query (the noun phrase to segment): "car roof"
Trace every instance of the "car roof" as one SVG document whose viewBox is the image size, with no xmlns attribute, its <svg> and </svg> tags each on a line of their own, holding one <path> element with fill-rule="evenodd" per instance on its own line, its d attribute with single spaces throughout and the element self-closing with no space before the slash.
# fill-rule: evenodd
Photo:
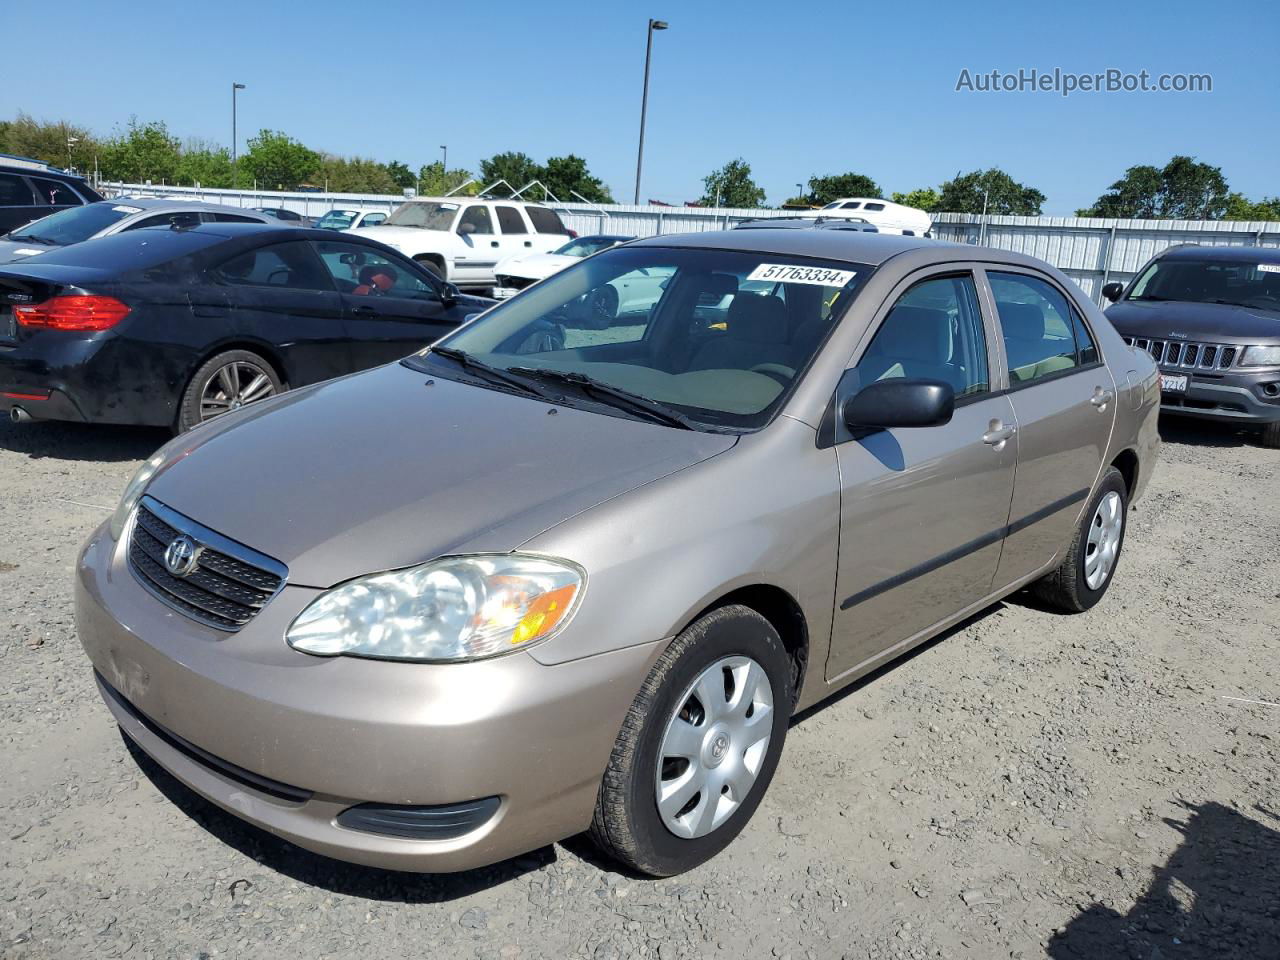
<svg viewBox="0 0 1280 960">
<path fill-rule="evenodd" d="M 815 230 L 754 228 L 747 230 L 710 231 L 699 233 L 657 236 L 636 241 L 628 246 L 670 246 L 803 256 L 852 262 L 877 266 L 899 254 L 919 250 L 936 252 L 938 261 L 953 259 L 971 259 L 970 253 L 981 248 L 918 237 L 840 230 Z M 1010 263 L 1017 259 L 1017 255 L 1011 255 Z M 1000 260 L 1008 255 L 1000 251 Z"/>
<path fill-rule="evenodd" d="M 593 234 L 580 236 L 569 241 L 569 243 L 581 241 L 602 241 L 627 242 L 637 239 L 634 235 Z"/>
<path fill-rule="evenodd" d="M 1183 260 L 1210 260 L 1214 261 L 1280 264 L 1280 248 L 1274 248 L 1251 246 L 1205 246 L 1193 244 L 1187 244 L 1170 248 L 1159 255 L 1158 259 Z"/>
<path fill-rule="evenodd" d="M 405 199 L 405 203 L 432 202 L 456 204 L 477 203 L 492 203 L 508 205 L 519 205 L 533 207 L 543 207 L 547 205 L 539 202 L 517 199 L 487 196 L 417 196 Z"/>
<path fill-rule="evenodd" d="M 117 206 L 136 207 L 144 211 L 154 211 L 159 210 L 227 212 L 255 213 L 252 209 L 242 208 L 199 200 L 189 200 L 179 197 L 132 197 L 127 195 L 97 202 Z"/>
</svg>

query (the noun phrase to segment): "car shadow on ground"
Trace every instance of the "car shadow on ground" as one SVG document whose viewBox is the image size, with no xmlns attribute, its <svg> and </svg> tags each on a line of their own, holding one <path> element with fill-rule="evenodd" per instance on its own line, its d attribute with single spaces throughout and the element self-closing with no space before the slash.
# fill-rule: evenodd
<svg viewBox="0 0 1280 960">
<path fill-rule="evenodd" d="M 1165 864 L 1153 869 L 1150 885 L 1126 914 L 1097 903 L 1082 912 L 1048 943 L 1047 956 L 1053 960 L 1117 957 L 1206 960 L 1280 957 L 1280 814 L 1258 806 L 1256 811 L 1262 822 L 1215 801 L 1198 804 L 1181 803 L 1186 819 L 1166 818 L 1165 822 L 1184 835 L 1181 843 Z"/>
<path fill-rule="evenodd" d="M 16 424 L 7 419 L 0 419 L 0 449 L 12 451 L 36 459 L 79 461 L 114 462 L 146 459 L 170 438 L 171 433 L 163 428 L 154 428 L 56 422 L 52 421 Z"/>
<path fill-rule="evenodd" d="M 455 874 L 418 874 L 354 865 L 312 853 L 237 818 L 197 794 L 166 771 L 121 731 L 121 738 L 143 774 L 173 804 L 214 838 L 274 871 L 302 883 L 342 895 L 371 900 L 415 904 L 444 903 L 463 898 L 542 868 L 556 859 L 555 849 L 549 846 L 488 867 Z"/>
<path fill-rule="evenodd" d="M 1159 417 L 1159 431 L 1162 441 L 1186 445 L 1225 448 L 1236 448 L 1258 444 L 1256 431 L 1231 424 L 1165 414 Z"/>
</svg>

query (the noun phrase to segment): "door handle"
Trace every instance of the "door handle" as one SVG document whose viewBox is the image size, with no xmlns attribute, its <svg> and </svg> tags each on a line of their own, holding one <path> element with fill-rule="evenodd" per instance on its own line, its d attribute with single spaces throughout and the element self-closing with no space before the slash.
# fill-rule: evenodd
<svg viewBox="0 0 1280 960">
<path fill-rule="evenodd" d="M 1105 408 L 1115 399 L 1115 395 L 1113 391 L 1105 390 L 1100 386 L 1095 388 L 1094 393 L 1089 402 L 1101 411 L 1105 411 Z"/>
<path fill-rule="evenodd" d="M 499 242 L 495 241 L 491 241 L 491 247 L 495 248 L 499 246 Z"/>
<path fill-rule="evenodd" d="M 982 439 L 983 443 L 994 447 L 998 450 L 1003 448 L 1004 444 L 1015 435 L 1017 429 L 1015 425 L 1004 425 L 999 419 L 990 421 L 988 430 L 983 435 Z"/>
<path fill-rule="evenodd" d="M 359 305 L 352 308 L 352 313 L 359 316 L 370 317 L 379 315 L 379 313 L 374 307 L 366 305 Z"/>
<path fill-rule="evenodd" d="M 533 242 L 525 240 L 527 241 L 524 241 L 524 246 L 527 247 L 531 247 Z"/>
</svg>

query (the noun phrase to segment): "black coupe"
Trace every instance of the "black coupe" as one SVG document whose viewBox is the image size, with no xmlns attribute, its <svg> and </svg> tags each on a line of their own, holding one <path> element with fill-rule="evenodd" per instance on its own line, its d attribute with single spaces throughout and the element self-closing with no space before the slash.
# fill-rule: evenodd
<svg viewBox="0 0 1280 960">
<path fill-rule="evenodd" d="M 0 409 L 16 420 L 39 419 L 169 426 L 180 432 L 216 415 L 285 390 L 399 359 L 427 345 L 493 301 L 468 296 L 385 245 L 357 236 L 271 225 L 217 223 L 183 227 L 142 229 L 90 241 L 0 268 Z"/>
</svg>

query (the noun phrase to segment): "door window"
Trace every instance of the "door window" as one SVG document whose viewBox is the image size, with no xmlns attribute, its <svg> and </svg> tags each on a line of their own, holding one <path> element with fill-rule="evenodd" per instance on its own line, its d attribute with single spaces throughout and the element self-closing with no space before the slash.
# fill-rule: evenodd
<svg viewBox="0 0 1280 960">
<path fill-rule="evenodd" d="M 387 219 L 387 215 L 382 213 L 373 213 L 365 216 L 361 222 L 361 226 L 368 227 L 380 225 Z"/>
<path fill-rule="evenodd" d="M 1074 330 L 1073 310 L 1065 296 L 1047 281 L 1025 274 L 988 272 L 987 276 L 995 298 L 1008 360 L 1011 387 L 1029 383 L 1080 366 Z M 1094 355 L 1096 360 L 1096 347 L 1090 342 Z"/>
<path fill-rule="evenodd" d="M 522 217 L 516 208 L 507 206 L 499 206 L 495 208 L 502 234 L 527 234 L 528 230 Z"/>
<path fill-rule="evenodd" d="M 42 178 L 33 178 L 41 203 L 58 206 L 80 205 L 83 201 L 75 191 L 67 184 Z"/>
<path fill-rule="evenodd" d="M 893 377 L 940 380 L 953 386 L 957 399 L 987 392 L 989 387 L 986 341 L 974 281 L 970 274 L 925 280 L 913 286 L 900 297 L 884 320 L 857 366 L 862 384 Z"/>
<path fill-rule="evenodd" d="M 488 208 L 483 206 L 473 205 L 465 210 L 459 222 L 458 231 L 476 234 L 490 235 L 494 232 L 492 222 Z M 472 230 L 464 230 L 469 224 Z"/>
<path fill-rule="evenodd" d="M 525 209 L 536 231 L 541 234 L 568 234 L 568 230 L 564 226 L 556 212 L 544 207 L 529 206 Z"/>
<path fill-rule="evenodd" d="M 131 225 L 125 229 L 131 230 L 152 227 L 162 227 L 178 225 L 185 226 L 192 226 L 200 222 L 200 213 L 195 211 L 176 211 L 145 218 Z"/>
<path fill-rule="evenodd" d="M 435 301 L 441 299 L 435 287 L 411 271 L 407 265 L 394 261 L 371 248 L 349 243 L 321 241 L 315 244 L 324 265 L 340 292 L 357 296 L 386 297 Z"/>
<path fill-rule="evenodd" d="M 328 278 L 316 263 L 313 253 L 304 241 L 292 241 L 257 248 L 233 257 L 214 269 L 214 274 L 223 282 L 240 285 L 332 291 L 333 287 Z"/>
<path fill-rule="evenodd" d="M 24 178 L 14 175 L 0 173 L 0 206 L 35 206 L 32 194 Z"/>
<path fill-rule="evenodd" d="M 204 216 L 211 218 L 212 222 L 235 223 L 262 223 L 260 219 L 243 215 L 215 212 Z"/>
</svg>

